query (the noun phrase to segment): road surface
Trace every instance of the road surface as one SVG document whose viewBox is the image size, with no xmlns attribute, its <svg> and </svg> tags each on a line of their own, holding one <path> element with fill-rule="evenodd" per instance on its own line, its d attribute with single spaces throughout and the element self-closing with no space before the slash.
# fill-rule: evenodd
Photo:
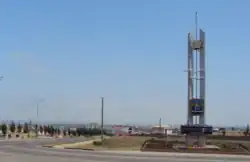
<svg viewBox="0 0 250 162">
<path fill-rule="evenodd" d="M 53 143 L 56 141 L 64 142 L 67 143 L 75 141 L 75 142 L 83 140 L 79 138 L 73 140 L 68 138 L 69 139 L 43 139 L 20 141 L 17 140 L 13 141 L 0 141 L 0 161 L 3 162 L 58 162 L 121 162 L 156 162 L 154 161 L 163 162 L 239 162 L 250 162 L 250 157 L 246 156 L 237 156 L 213 155 L 191 154 L 162 153 L 122 152 L 87 151 L 73 150 L 65 150 L 61 149 L 45 148 L 41 147 L 42 144 L 46 144 Z"/>
</svg>

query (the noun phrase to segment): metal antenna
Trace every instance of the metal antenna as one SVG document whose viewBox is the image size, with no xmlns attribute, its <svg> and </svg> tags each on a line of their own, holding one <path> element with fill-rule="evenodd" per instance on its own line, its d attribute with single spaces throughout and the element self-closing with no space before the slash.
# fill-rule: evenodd
<svg viewBox="0 0 250 162">
<path fill-rule="evenodd" d="M 195 19 L 196 33 L 196 41 L 198 38 L 198 13 L 196 11 L 195 15 Z"/>
</svg>

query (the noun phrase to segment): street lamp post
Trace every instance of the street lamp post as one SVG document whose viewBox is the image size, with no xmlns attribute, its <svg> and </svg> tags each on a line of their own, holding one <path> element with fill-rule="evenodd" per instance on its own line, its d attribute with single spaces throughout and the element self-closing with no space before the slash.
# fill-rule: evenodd
<svg viewBox="0 0 250 162">
<path fill-rule="evenodd" d="M 44 101 L 43 99 L 39 99 L 36 103 L 36 109 L 37 123 L 39 119 L 39 104 Z M 36 131 L 36 135 L 38 138 L 38 124 L 36 124 L 36 129 L 35 127 Z"/>
<path fill-rule="evenodd" d="M 39 116 L 38 118 L 39 114 L 39 100 L 36 105 L 36 109 L 37 123 L 39 123 L 38 122 L 39 118 L 38 120 Z M 35 125 L 36 137 L 38 137 L 38 124 L 36 124 Z"/>
<path fill-rule="evenodd" d="M 39 99 L 36 103 L 36 113 L 37 119 L 38 121 L 39 113 L 39 105 L 42 101 L 43 102 L 45 101 L 43 99 Z"/>
<path fill-rule="evenodd" d="M 101 97 L 101 140 L 103 144 L 104 138 L 104 127 L 103 122 L 104 124 L 104 118 L 103 120 L 104 116 L 104 97 Z"/>
<path fill-rule="evenodd" d="M 37 102 L 36 108 L 36 112 L 37 118 L 38 120 L 39 112 L 39 102 Z"/>
</svg>

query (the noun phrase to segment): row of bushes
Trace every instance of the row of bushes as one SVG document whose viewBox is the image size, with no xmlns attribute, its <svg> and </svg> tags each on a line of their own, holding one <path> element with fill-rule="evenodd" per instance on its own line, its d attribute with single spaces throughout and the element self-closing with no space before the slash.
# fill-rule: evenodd
<svg viewBox="0 0 250 162">
<path fill-rule="evenodd" d="M 9 124 L 3 123 L 0 125 L 0 129 L 5 136 L 7 134 L 7 130 L 8 128 L 11 133 L 29 133 L 31 129 L 32 126 L 37 134 L 39 132 L 46 134 L 52 135 L 53 136 L 55 134 L 61 134 L 63 133 L 66 137 L 66 135 L 75 136 L 82 136 L 80 135 L 87 136 L 92 136 L 101 135 L 101 129 L 95 128 L 79 128 L 72 130 L 74 129 L 60 130 L 59 128 L 55 128 L 51 125 L 32 125 L 31 122 L 29 123 L 20 124 L 20 123 L 17 124 L 13 122 L 12 122 Z M 103 133 L 106 135 L 111 136 L 113 135 L 107 132 L 105 129 Z"/>
<path fill-rule="evenodd" d="M 53 136 L 55 134 L 59 134 L 63 133 L 65 137 L 67 135 L 74 136 L 92 136 L 101 135 L 101 129 L 95 128 L 78 128 L 74 130 L 70 129 L 66 130 L 61 130 L 58 128 L 54 128 L 53 126 L 49 125 L 34 125 L 35 130 L 38 134 L 38 130 L 40 132 L 45 132 L 43 133 L 51 135 Z M 22 133 L 20 132 L 27 133 L 28 133 L 30 128 L 29 124 L 27 123 L 22 124 L 24 125 L 18 124 L 16 127 L 15 123 L 11 123 L 9 126 L 9 130 L 13 133 L 17 132 L 18 133 Z M 1 126 L 0 124 L 0 129 L 5 136 L 7 132 L 7 126 L 6 124 L 2 124 Z M 106 132 L 108 131 L 104 130 L 104 135 L 112 136 L 112 134 Z"/>
<path fill-rule="evenodd" d="M 29 133 L 31 127 L 34 127 L 37 134 L 39 132 L 44 132 L 45 134 L 49 133 L 50 134 L 60 133 L 60 130 L 57 128 L 52 127 L 54 126 L 48 125 L 40 125 L 40 126 L 36 124 L 37 125 L 32 125 L 27 123 L 21 124 L 20 123 L 16 125 L 14 122 L 10 122 L 12 123 L 8 125 L 5 123 L 4 123 L 0 125 L 0 129 L 5 136 L 7 133 L 7 126 L 8 126 L 11 133 L 23 133 L 21 132 L 25 133 Z"/>
<path fill-rule="evenodd" d="M 4 135 L 5 134 L 7 133 L 7 127 L 8 125 L 9 129 L 12 133 L 16 132 L 21 133 L 22 131 L 22 130 L 27 132 L 28 128 L 28 124 L 26 123 L 23 125 L 22 125 L 19 123 L 16 127 L 16 125 L 13 121 L 11 124 L 7 125 L 6 123 L 3 123 L 0 125 L 0 129 Z"/>
</svg>

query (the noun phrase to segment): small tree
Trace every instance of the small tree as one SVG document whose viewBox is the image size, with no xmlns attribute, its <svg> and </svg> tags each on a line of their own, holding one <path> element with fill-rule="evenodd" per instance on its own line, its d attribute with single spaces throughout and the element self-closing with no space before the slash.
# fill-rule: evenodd
<svg viewBox="0 0 250 162">
<path fill-rule="evenodd" d="M 40 125 L 39 130 L 40 133 L 43 133 L 44 130 L 42 125 Z"/>
<path fill-rule="evenodd" d="M 10 125 L 10 129 L 11 133 L 15 133 L 16 127 L 15 123 L 14 122 L 13 120 Z"/>
<path fill-rule="evenodd" d="M 77 128 L 76 131 L 77 136 L 81 136 L 81 132 L 80 128 Z"/>
<path fill-rule="evenodd" d="M 7 126 L 4 122 L 1 127 L 2 132 L 4 136 L 7 134 Z"/>
<path fill-rule="evenodd" d="M 54 136 L 55 132 L 55 128 L 52 126 L 50 126 L 51 134 L 51 136 Z"/>
<path fill-rule="evenodd" d="M 66 130 L 64 129 L 63 131 L 63 135 L 66 136 L 67 134 Z"/>
<path fill-rule="evenodd" d="M 222 135 L 225 136 L 226 136 L 226 132 L 227 131 L 223 130 Z"/>
<path fill-rule="evenodd" d="M 24 133 L 28 133 L 29 131 L 29 126 L 27 122 L 25 122 L 24 125 L 23 131 Z"/>
<path fill-rule="evenodd" d="M 48 126 L 46 125 L 43 126 L 43 130 L 45 134 L 46 136 L 48 132 Z"/>
<path fill-rule="evenodd" d="M 71 135 L 71 131 L 69 127 L 68 129 L 68 135 L 70 136 Z"/>
<path fill-rule="evenodd" d="M 22 131 L 22 125 L 19 123 L 17 127 L 18 134 L 19 133 L 23 132 Z"/>
<path fill-rule="evenodd" d="M 77 136 L 77 134 L 75 130 L 71 132 L 72 136 Z"/>
<path fill-rule="evenodd" d="M 48 124 L 47 128 L 47 132 L 50 136 L 52 133 L 52 131 L 50 126 Z"/>
<path fill-rule="evenodd" d="M 38 126 L 39 125 L 35 124 L 35 131 L 37 137 L 38 135 Z"/>
</svg>

